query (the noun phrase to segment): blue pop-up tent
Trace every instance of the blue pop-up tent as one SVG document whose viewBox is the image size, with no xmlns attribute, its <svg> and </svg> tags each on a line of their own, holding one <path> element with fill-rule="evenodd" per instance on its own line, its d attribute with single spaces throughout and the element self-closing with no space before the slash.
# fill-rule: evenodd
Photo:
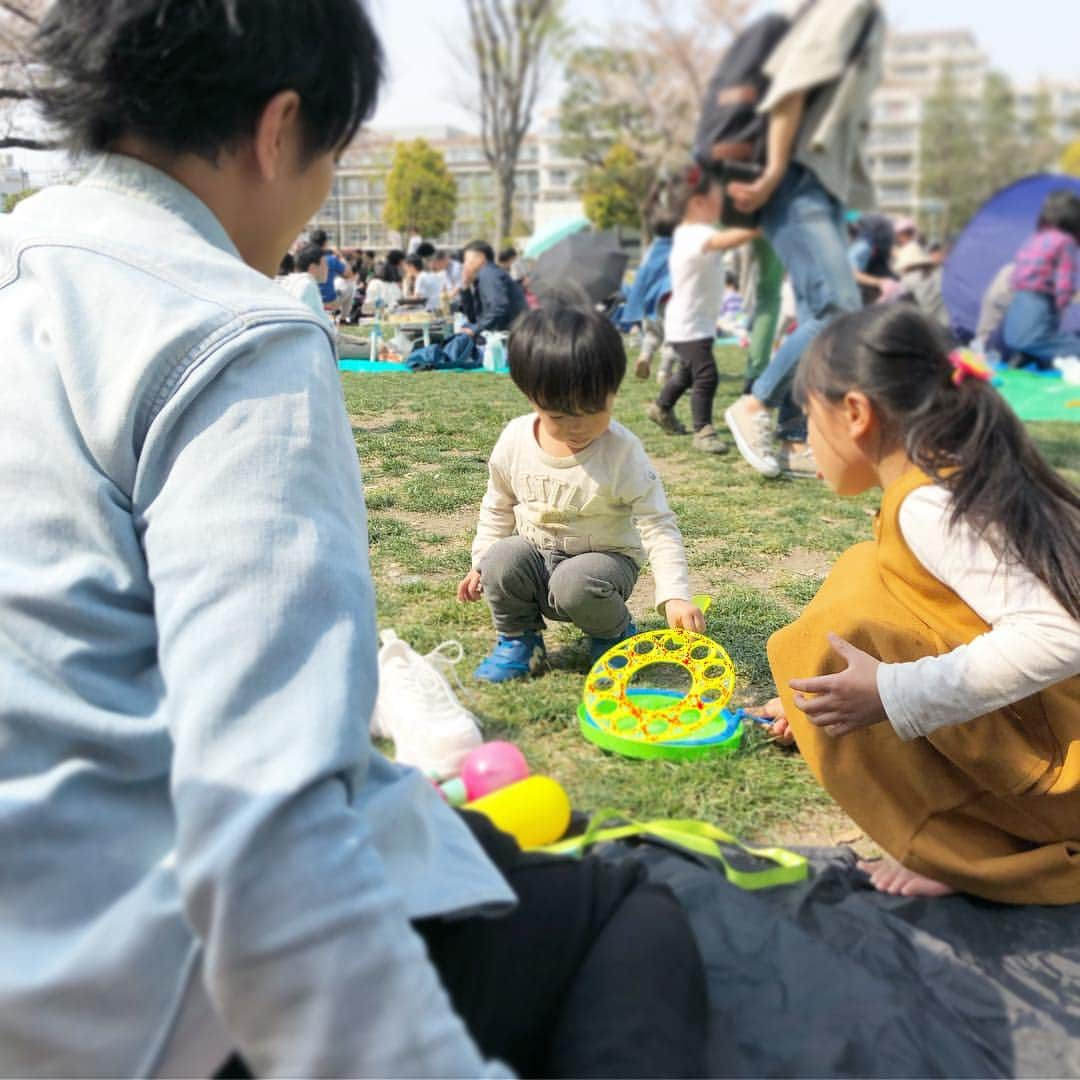
<svg viewBox="0 0 1080 1080">
<path fill-rule="evenodd" d="M 983 297 L 997 272 L 1014 258 L 1018 249 L 1034 230 L 1043 200 L 1052 190 L 1069 189 L 1080 195 L 1080 179 L 1060 174 L 1037 174 L 1020 180 L 999 190 L 983 205 L 960 235 L 945 265 L 943 280 L 943 294 L 955 330 L 964 341 L 970 339 L 974 334 Z M 1080 307 L 1073 305 L 1066 314 L 1064 327 L 1080 332 Z"/>
</svg>

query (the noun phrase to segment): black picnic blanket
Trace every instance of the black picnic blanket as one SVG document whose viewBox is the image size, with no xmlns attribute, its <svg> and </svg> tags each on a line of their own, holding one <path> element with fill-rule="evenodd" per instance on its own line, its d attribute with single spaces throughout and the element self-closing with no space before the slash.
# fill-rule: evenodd
<svg viewBox="0 0 1080 1080">
<path fill-rule="evenodd" d="M 811 875 L 805 883 L 747 892 L 730 885 L 713 862 L 676 852 L 659 842 L 603 844 L 593 850 L 603 858 L 642 860 L 653 880 L 666 883 L 686 906 L 705 960 L 711 1001 L 710 1062 L 712 1076 L 969 1077 L 1080 1077 L 1080 907 L 1010 907 L 958 895 L 933 899 L 906 899 L 877 894 L 855 868 L 856 856 L 847 848 L 800 850 L 811 860 Z"/>
</svg>

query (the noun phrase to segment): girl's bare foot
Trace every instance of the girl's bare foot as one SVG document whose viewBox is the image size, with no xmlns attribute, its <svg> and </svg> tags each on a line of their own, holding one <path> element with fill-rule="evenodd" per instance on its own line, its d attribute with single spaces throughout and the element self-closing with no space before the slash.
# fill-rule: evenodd
<svg viewBox="0 0 1080 1080">
<path fill-rule="evenodd" d="M 874 888 L 890 895 L 909 897 L 938 897 L 953 894 L 955 890 L 946 885 L 912 871 L 890 857 L 886 856 L 879 860 L 869 861 L 862 860 L 857 863 L 857 868 L 868 875 Z"/>
</svg>

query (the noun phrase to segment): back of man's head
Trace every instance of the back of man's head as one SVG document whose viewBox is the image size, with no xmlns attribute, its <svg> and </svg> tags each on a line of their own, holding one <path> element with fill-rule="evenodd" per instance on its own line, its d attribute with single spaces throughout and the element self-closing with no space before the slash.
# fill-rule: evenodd
<svg viewBox="0 0 1080 1080">
<path fill-rule="evenodd" d="M 295 258 L 295 265 L 298 272 L 307 272 L 311 267 L 316 266 L 321 262 L 324 257 L 324 253 L 321 246 L 315 243 L 310 243 L 302 248 L 297 254 Z"/>
<path fill-rule="evenodd" d="M 320 248 L 325 248 L 328 242 L 328 235 L 325 229 L 314 229 L 310 234 L 310 243 L 316 245 Z"/>
<path fill-rule="evenodd" d="M 382 50 L 359 0 L 109 0 L 53 0 L 34 40 L 34 54 L 45 70 L 36 96 L 47 118 L 56 125 L 68 147 L 78 152 L 108 152 L 121 138 L 135 137 L 168 154 L 195 154 L 216 164 L 220 154 L 250 138 L 267 103 L 280 92 L 291 88 L 299 97 L 305 151 L 310 158 L 347 145 L 374 107 L 383 68 Z"/>
<path fill-rule="evenodd" d="M 474 240 L 467 244 L 463 251 L 467 257 L 470 253 L 483 256 L 488 263 L 495 263 L 496 260 L 494 251 L 490 244 L 481 240 Z"/>
</svg>

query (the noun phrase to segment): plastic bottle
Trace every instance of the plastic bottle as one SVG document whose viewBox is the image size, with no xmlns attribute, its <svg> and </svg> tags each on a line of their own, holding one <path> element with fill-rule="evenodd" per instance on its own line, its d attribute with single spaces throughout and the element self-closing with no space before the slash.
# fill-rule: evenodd
<svg viewBox="0 0 1080 1080">
<path fill-rule="evenodd" d="M 371 331 L 369 351 L 371 360 L 379 360 L 382 348 L 383 336 L 382 320 L 384 305 L 382 298 L 377 298 L 374 303 L 374 323 Z"/>
<path fill-rule="evenodd" d="M 555 842 L 563 836 L 570 822 L 571 810 L 569 799 L 560 785 L 549 777 L 532 776 L 494 792 L 466 805 L 465 809 L 483 813 L 496 827 L 514 836 L 523 849 L 539 847 Z"/>
<path fill-rule="evenodd" d="M 496 331 L 487 335 L 485 347 L 484 365 L 486 369 L 495 372 L 503 371 L 506 366 L 506 358 L 504 336 Z"/>
<path fill-rule="evenodd" d="M 511 743 L 504 741 L 491 741 L 483 744 L 470 751 L 463 761 L 460 776 L 444 782 L 441 789 L 448 802 L 456 806 L 478 799 L 509 785 L 527 778 L 529 774 L 528 765 L 520 750 Z"/>
</svg>

